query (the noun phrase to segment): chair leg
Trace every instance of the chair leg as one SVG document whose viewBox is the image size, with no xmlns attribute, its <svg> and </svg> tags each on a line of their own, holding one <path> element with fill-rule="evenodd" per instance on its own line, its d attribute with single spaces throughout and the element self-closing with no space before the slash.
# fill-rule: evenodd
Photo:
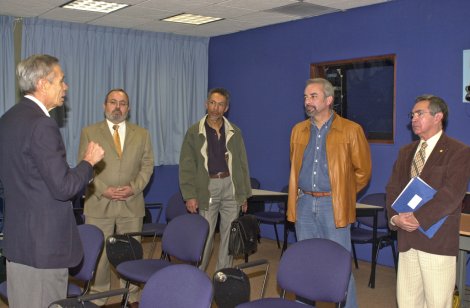
<svg viewBox="0 0 470 308">
<path fill-rule="evenodd" d="M 156 241 L 156 237 L 158 236 L 154 235 L 151 248 L 149 252 L 148 259 L 152 259 L 154 254 L 157 242 Z"/>
<path fill-rule="evenodd" d="M 378 241 L 377 245 L 377 249 L 375 255 L 375 263 L 377 264 L 379 254 L 380 250 L 381 249 L 385 246 L 381 246 L 383 245 L 382 241 Z"/>
<path fill-rule="evenodd" d="M 358 263 L 356 254 L 355 245 L 352 241 L 351 244 L 353 255 L 355 266 L 356 269 L 358 269 Z"/>
<path fill-rule="evenodd" d="M 397 273 L 398 265 L 398 259 L 395 247 L 395 241 L 392 240 L 391 242 L 391 246 L 393 257 L 395 268 L 396 273 Z"/>
<path fill-rule="evenodd" d="M 127 306 L 129 294 L 129 292 L 126 292 L 123 296 L 121 302 L 121 306 L 122 308 L 126 308 Z M 127 280 L 126 283 L 125 288 L 129 290 L 130 284 L 129 280 L 128 282 Z"/>
<path fill-rule="evenodd" d="M 281 248 L 280 245 L 278 233 L 277 226 L 277 224 L 275 223 L 273 224 L 276 238 L 277 242 L 277 245 L 279 249 Z"/>
</svg>

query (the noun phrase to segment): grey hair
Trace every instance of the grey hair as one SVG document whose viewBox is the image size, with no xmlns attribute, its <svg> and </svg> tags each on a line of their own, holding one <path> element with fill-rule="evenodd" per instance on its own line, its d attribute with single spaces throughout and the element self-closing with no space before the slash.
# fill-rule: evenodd
<svg viewBox="0 0 470 308">
<path fill-rule="evenodd" d="M 423 101 L 428 101 L 429 103 L 429 109 L 431 114 L 434 115 L 437 113 L 442 112 L 443 116 L 442 121 L 442 125 L 445 130 L 447 123 L 449 111 L 448 113 L 448 107 L 445 101 L 440 97 L 434 95 L 428 94 L 418 96 L 415 100 L 415 104 L 416 103 Z"/>
<path fill-rule="evenodd" d="M 327 80 L 323 78 L 315 78 L 311 79 L 308 79 L 306 82 L 306 86 L 313 84 L 318 84 L 323 86 L 323 91 L 325 99 L 326 98 L 330 96 L 333 98 L 333 102 L 334 102 L 334 88 L 332 84 Z M 334 105 L 333 103 L 331 105 L 330 103 L 329 109 L 332 110 Z"/>
<path fill-rule="evenodd" d="M 23 60 L 18 64 L 17 69 L 17 75 L 19 87 L 20 91 L 24 94 L 30 94 L 36 91 L 36 87 L 37 83 L 40 79 L 48 77 L 53 71 L 53 67 L 59 63 L 59 60 L 55 57 L 49 55 L 43 54 L 37 54 L 29 57 Z M 51 77 L 50 75 L 48 79 L 51 83 L 55 76 L 54 74 Z"/>
</svg>

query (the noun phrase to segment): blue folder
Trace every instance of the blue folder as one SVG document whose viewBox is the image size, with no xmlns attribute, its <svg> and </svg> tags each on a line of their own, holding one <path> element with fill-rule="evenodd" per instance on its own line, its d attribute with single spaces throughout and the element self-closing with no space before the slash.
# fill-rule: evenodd
<svg viewBox="0 0 470 308">
<path fill-rule="evenodd" d="M 436 190 L 429 185 L 420 178 L 418 177 L 413 177 L 397 198 L 392 205 L 392 208 L 399 213 L 406 212 L 413 212 L 420 208 L 424 204 L 433 198 L 436 192 Z M 422 227 L 419 227 L 419 230 L 429 238 L 432 238 L 447 218 L 447 215 L 439 220 L 425 231 Z"/>
</svg>

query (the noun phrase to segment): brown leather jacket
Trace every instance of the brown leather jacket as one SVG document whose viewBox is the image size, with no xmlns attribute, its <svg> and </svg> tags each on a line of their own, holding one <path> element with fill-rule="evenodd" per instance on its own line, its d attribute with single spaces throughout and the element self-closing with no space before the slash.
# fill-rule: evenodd
<svg viewBox="0 0 470 308">
<path fill-rule="evenodd" d="M 357 193 L 367 185 L 371 175 L 371 158 L 369 145 L 361 126 L 334 113 L 334 118 L 330 130 L 327 135 L 326 148 L 328 164 L 328 169 L 331 185 L 333 206 L 335 223 L 336 227 L 344 227 L 356 221 L 356 213 L 355 209 Z M 311 120 L 308 119 L 295 125 L 291 134 L 290 150 L 291 168 L 289 183 L 289 192 L 287 217 L 289 221 L 296 222 L 296 205 L 299 173 L 302 165 L 303 155 L 310 139 L 311 124 Z"/>
</svg>

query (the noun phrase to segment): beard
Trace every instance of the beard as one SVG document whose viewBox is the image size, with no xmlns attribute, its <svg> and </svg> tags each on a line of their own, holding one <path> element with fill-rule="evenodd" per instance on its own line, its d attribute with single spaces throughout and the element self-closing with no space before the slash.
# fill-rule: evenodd
<svg viewBox="0 0 470 308">
<path fill-rule="evenodd" d="M 305 114 L 309 117 L 311 117 L 317 113 L 317 109 L 314 107 L 309 108 L 305 107 L 304 110 L 305 110 Z"/>
<path fill-rule="evenodd" d="M 110 122 L 115 123 L 120 123 L 126 120 L 128 115 L 128 113 L 122 113 L 121 110 L 117 109 L 110 112 L 105 112 L 105 116 Z"/>
</svg>

